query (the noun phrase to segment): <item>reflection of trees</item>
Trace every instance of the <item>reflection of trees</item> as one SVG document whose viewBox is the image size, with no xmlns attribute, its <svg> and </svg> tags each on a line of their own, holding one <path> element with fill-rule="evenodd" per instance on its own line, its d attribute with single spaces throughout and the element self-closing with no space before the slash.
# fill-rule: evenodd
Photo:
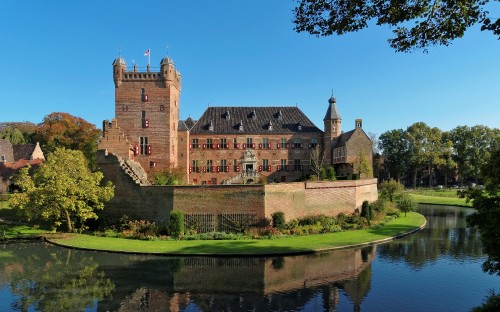
<svg viewBox="0 0 500 312">
<path fill-rule="evenodd" d="M 103 272 L 97 271 L 98 265 L 92 257 L 81 257 L 75 256 L 75 252 L 71 250 L 62 250 L 57 251 L 40 248 L 36 252 L 17 259 L 20 269 L 11 274 L 11 292 L 19 297 L 13 304 L 12 308 L 16 310 L 27 311 L 29 307 L 33 307 L 37 310 L 44 311 L 80 311 L 95 304 L 99 300 L 109 295 L 114 288 L 113 282 L 105 277 Z"/>
<path fill-rule="evenodd" d="M 471 211 L 470 209 L 454 207 L 437 207 L 423 208 L 421 212 L 425 215 L 428 222 L 426 228 L 417 233 L 387 244 L 378 245 L 378 255 L 383 258 L 393 260 L 403 260 L 413 267 L 419 268 L 429 261 L 434 261 L 441 257 L 445 256 L 460 259 L 471 257 L 475 258 L 482 256 L 482 246 L 480 240 L 479 234 L 476 229 L 466 227 L 465 218 Z"/>
</svg>

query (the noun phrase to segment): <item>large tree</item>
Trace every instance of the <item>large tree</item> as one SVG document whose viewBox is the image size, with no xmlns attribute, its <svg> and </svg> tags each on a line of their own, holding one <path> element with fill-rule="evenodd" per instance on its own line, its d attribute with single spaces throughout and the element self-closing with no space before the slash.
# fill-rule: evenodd
<svg viewBox="0 0 500 312">
<path fill-rule="evenodd" d="M 477 226 L 481 234 L 481 238 L 484 250 L 488 254 L 488 258 L 483 264 L 483 268 L 487 273 L 500 275 L 500 241 L 499 237 L 500 221 L 500 146 L 495 146 L 488 160 L 482 167 L 483 176 L 485 184 L 485 189 L 481 188 L 469 189 L 465 194 L 468 198 L 473 200 L 473 207 L 477 209 L 472 215 L 468 216 L 467 221 L 469 226 Z"/>
<path fill-rule="evenodd" d="M 54 152 L 48 155 L 48 159 L 35 171 L 33 177 L 29 176 L 27 167 L 22 168 L 18 174 L 14 177 L 13 182 L 21 188 L 21 192 L 12 196 L 10 203 L 12 207 L 19 209 L 28 220 L 38 220 L 49 221 L 55 229 L 65 223 L 68 231 L 73 231 L 76 227 L 84 227 L 84 222 L 89 219 L 97 219 L 96 210 L 103 210 L 105 202 L 109 201 L 114 195 L 114 186 L 109 182 L 105 185 L 100 185 L 104 175 L 100 172 L 91 172 L 87 165 L 87 162 L 81 151 L 71 150 L 63 148 L 57 148 Z"/>
<path fill-rule="evenodd" d="M 38 126 L 34 136 L 40 143 L 44 152 L 49 153 L 53 151 L 58 147 L 64 147 L 70 149 L 78 150 L 82 151 L 89 161 L 89 163 L 93 168 L 95 160 L 98 142 L 101 136 L 101 132 L 92 124 L 79 117 L 73 116 L 67 113 L 55 112 L 44 117 L 43 121 Z"/>
<path fill-rule="evenodd" d="M 490 0 L 397 0 L 298 0 L 299 4 L 294 11 L 295 17 L 294 22 L 296 32 L 307 32 L 314 35 L 322 36 L 339 35 L 364 29 L 373 21 L 378 25 L 387 25 L 393 28 L 394 38 L 388 39 L 390 46 L 399 52 L 408 52 L 418 48 L 426 50 L 429 46 L 438 45 L 449 45 L 454 39 L 461 38 L 468 28 L 476 24 L 481 24 L 481 30 L 492 31 L 495 36 L 500 36 L 500 20 L 497 16 L 491 17 L 486 7 Z M 491 2 L 499 2 L 495 0 Z"/>
<path fill-rule="evenodd" d="M 401 129 L 397 129 L 384 132 L 379 138 L 379 148 L 382 152 L 385 168 L 390 172 L 390 177 L 399 182 L 409 163 L 409 149 L 405 131 Z"/>
</svg>

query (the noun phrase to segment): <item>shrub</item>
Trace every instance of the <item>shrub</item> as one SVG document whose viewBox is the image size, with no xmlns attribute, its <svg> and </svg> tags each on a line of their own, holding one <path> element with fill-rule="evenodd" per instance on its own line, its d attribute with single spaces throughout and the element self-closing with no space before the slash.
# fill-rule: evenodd
<svg viewBox="0 0 500 312">
<path fill-rule="evenodd" d="M 380 196 L 392 202 L 403 192 L 404 188 L 404 186 L 399 182 L 392 179 L 388 180 L 390 181 L 383 181 L 380 187 Z"/>
<path fill-rule="evenodd" d="M 372 218 L 371 211 L 371 206 L 368 201 L 364 201 L 362 204 L 361 217 L 364 217 L 367 221 L 369 225 Z"/>
<path fill-rule="evenodd" d="M 170 236 L 178 238 L 183 236 L 184 234 L 184 213 L 181 211 L 173 211 L 170 213 L 168 227 L 168 232 Z"/>
<path fill-rule="evenodd" d="M 285 217 L 284 212 L 279 211 L 272 214 L 272 223 L 274 227 L 280 229 L 284 229 L 285 227 Z"/>
<path fill-rule="evenodd" d="M 402 193 L 398 198 L 396 202 L 396 207 L 401 211 L 405 213 L 405 218 L 407 213 L 407 212 L 414 211 L 416 210 L 417 204 L 413 198 L 408 194 L 406 193 Z"/>
</svg>

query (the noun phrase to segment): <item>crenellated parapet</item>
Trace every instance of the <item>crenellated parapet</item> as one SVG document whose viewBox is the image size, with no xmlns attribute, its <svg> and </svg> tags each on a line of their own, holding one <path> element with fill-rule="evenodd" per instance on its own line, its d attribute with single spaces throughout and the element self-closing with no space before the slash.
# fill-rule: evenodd
<svg viewBox="0 0 500 312">
<path fill-rule="evenodd" d="M 113 74 L 115 85 L 115 87 L 120 87 L 123 82 L 156 82 L 164 87 L 168 85 L 175 86 L 180 92 L 181 82 L 181 76 L 180 71 L 176 70 L 175 65 L 168 56 L 161 60 L 160 67 L 152 68 L 160 71 L 152 71 L 149 64 L 144 72 L 144 68 L 139 68 L 135 63 L 133 67 L 127 67 L 125 60 L 121 57 L 118 58 L 113 61 Z"/>
</svg>

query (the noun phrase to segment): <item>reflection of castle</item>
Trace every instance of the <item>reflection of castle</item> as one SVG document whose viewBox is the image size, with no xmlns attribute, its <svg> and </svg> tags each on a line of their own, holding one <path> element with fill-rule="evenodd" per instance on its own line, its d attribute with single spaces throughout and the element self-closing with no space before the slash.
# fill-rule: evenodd
<svg viewBox="0 0 500 312">
<path fill-rule="evenodd" d="M 353 166 L 363 153 L 371 165 L 371 142 L 363 130 L 361 119 L 357 119 L 354 130 L 345 133 L 341 131 L 341 118 L 338 112 L 335 98 L 330 97 L 324 121 L 324 132 L 317 128 L 298 107 L 209 107 L 197 121 L 191 119 L 179 120 L 181 84 L 181 76 L 170 57 L 166 57 L 161 61 L 159 72 L 151 72 L 149 65 L 146 72 L 140 72 L 136 66 L 128 70 L 124 59 L 120 57 L 113 62 L 113 74 L 115 86 L 115 120 L 104 122 L 104 137 L 98 147 L 125 159 L 133 159 L 139 162 L 146 171 L 157 170 L 164 168 L 180 168 L 189 184 L 212 184 L 254 182 L 263 177 L 276 182 L 292 181 L 311 173 L 311 153 L 317 146 L 325 150 L 325 164 L 336 166 L 337 174 L 345 176 L 354 171 Z"/>
<path fill-rule="evenodd" d="M 320 295 L 324 310 L 334 310 L 339 303 L 339 289 L 348 296 L 356 308 L 370 290 L 371 263 L 376 253 L 376 247 L 372 246 L 362 249 L 347 249 L 328 253 L 289 257 L 267 258 L 209 258 L 205 257 L 166 259 L 167 267 L 173 270 L 164 275 L 157 270 L 163 270 L 162 260 L 157 260 L 155 266 L 151 265 L 148 269 L 155 268 L 153 272 L 145 273 L 144 261 L 137 261 L 137 274 L 142 274 L 140 279 L 129 278 L 124 285 L 119 285 L 113 277 L 113 272 L 109 271 L 105 274 L 114 280 L 117 288 L 122 290 L 121 296 L 114 295 L 120 302 L 103 300 L 99 305 L 99 310 L 115 310 L 126 311 L 137 311 L 146 305 L 151 311 L 156 307 L 162 310 L 178 311 L 190 306 L 203 311 L 239 311 L 296 310 L 302 308 Z M 133 267 L 127 266 L 128 273 L 133 275 Z M 129 293 L 123 292 L 127 288 Z"/>
</svg>

